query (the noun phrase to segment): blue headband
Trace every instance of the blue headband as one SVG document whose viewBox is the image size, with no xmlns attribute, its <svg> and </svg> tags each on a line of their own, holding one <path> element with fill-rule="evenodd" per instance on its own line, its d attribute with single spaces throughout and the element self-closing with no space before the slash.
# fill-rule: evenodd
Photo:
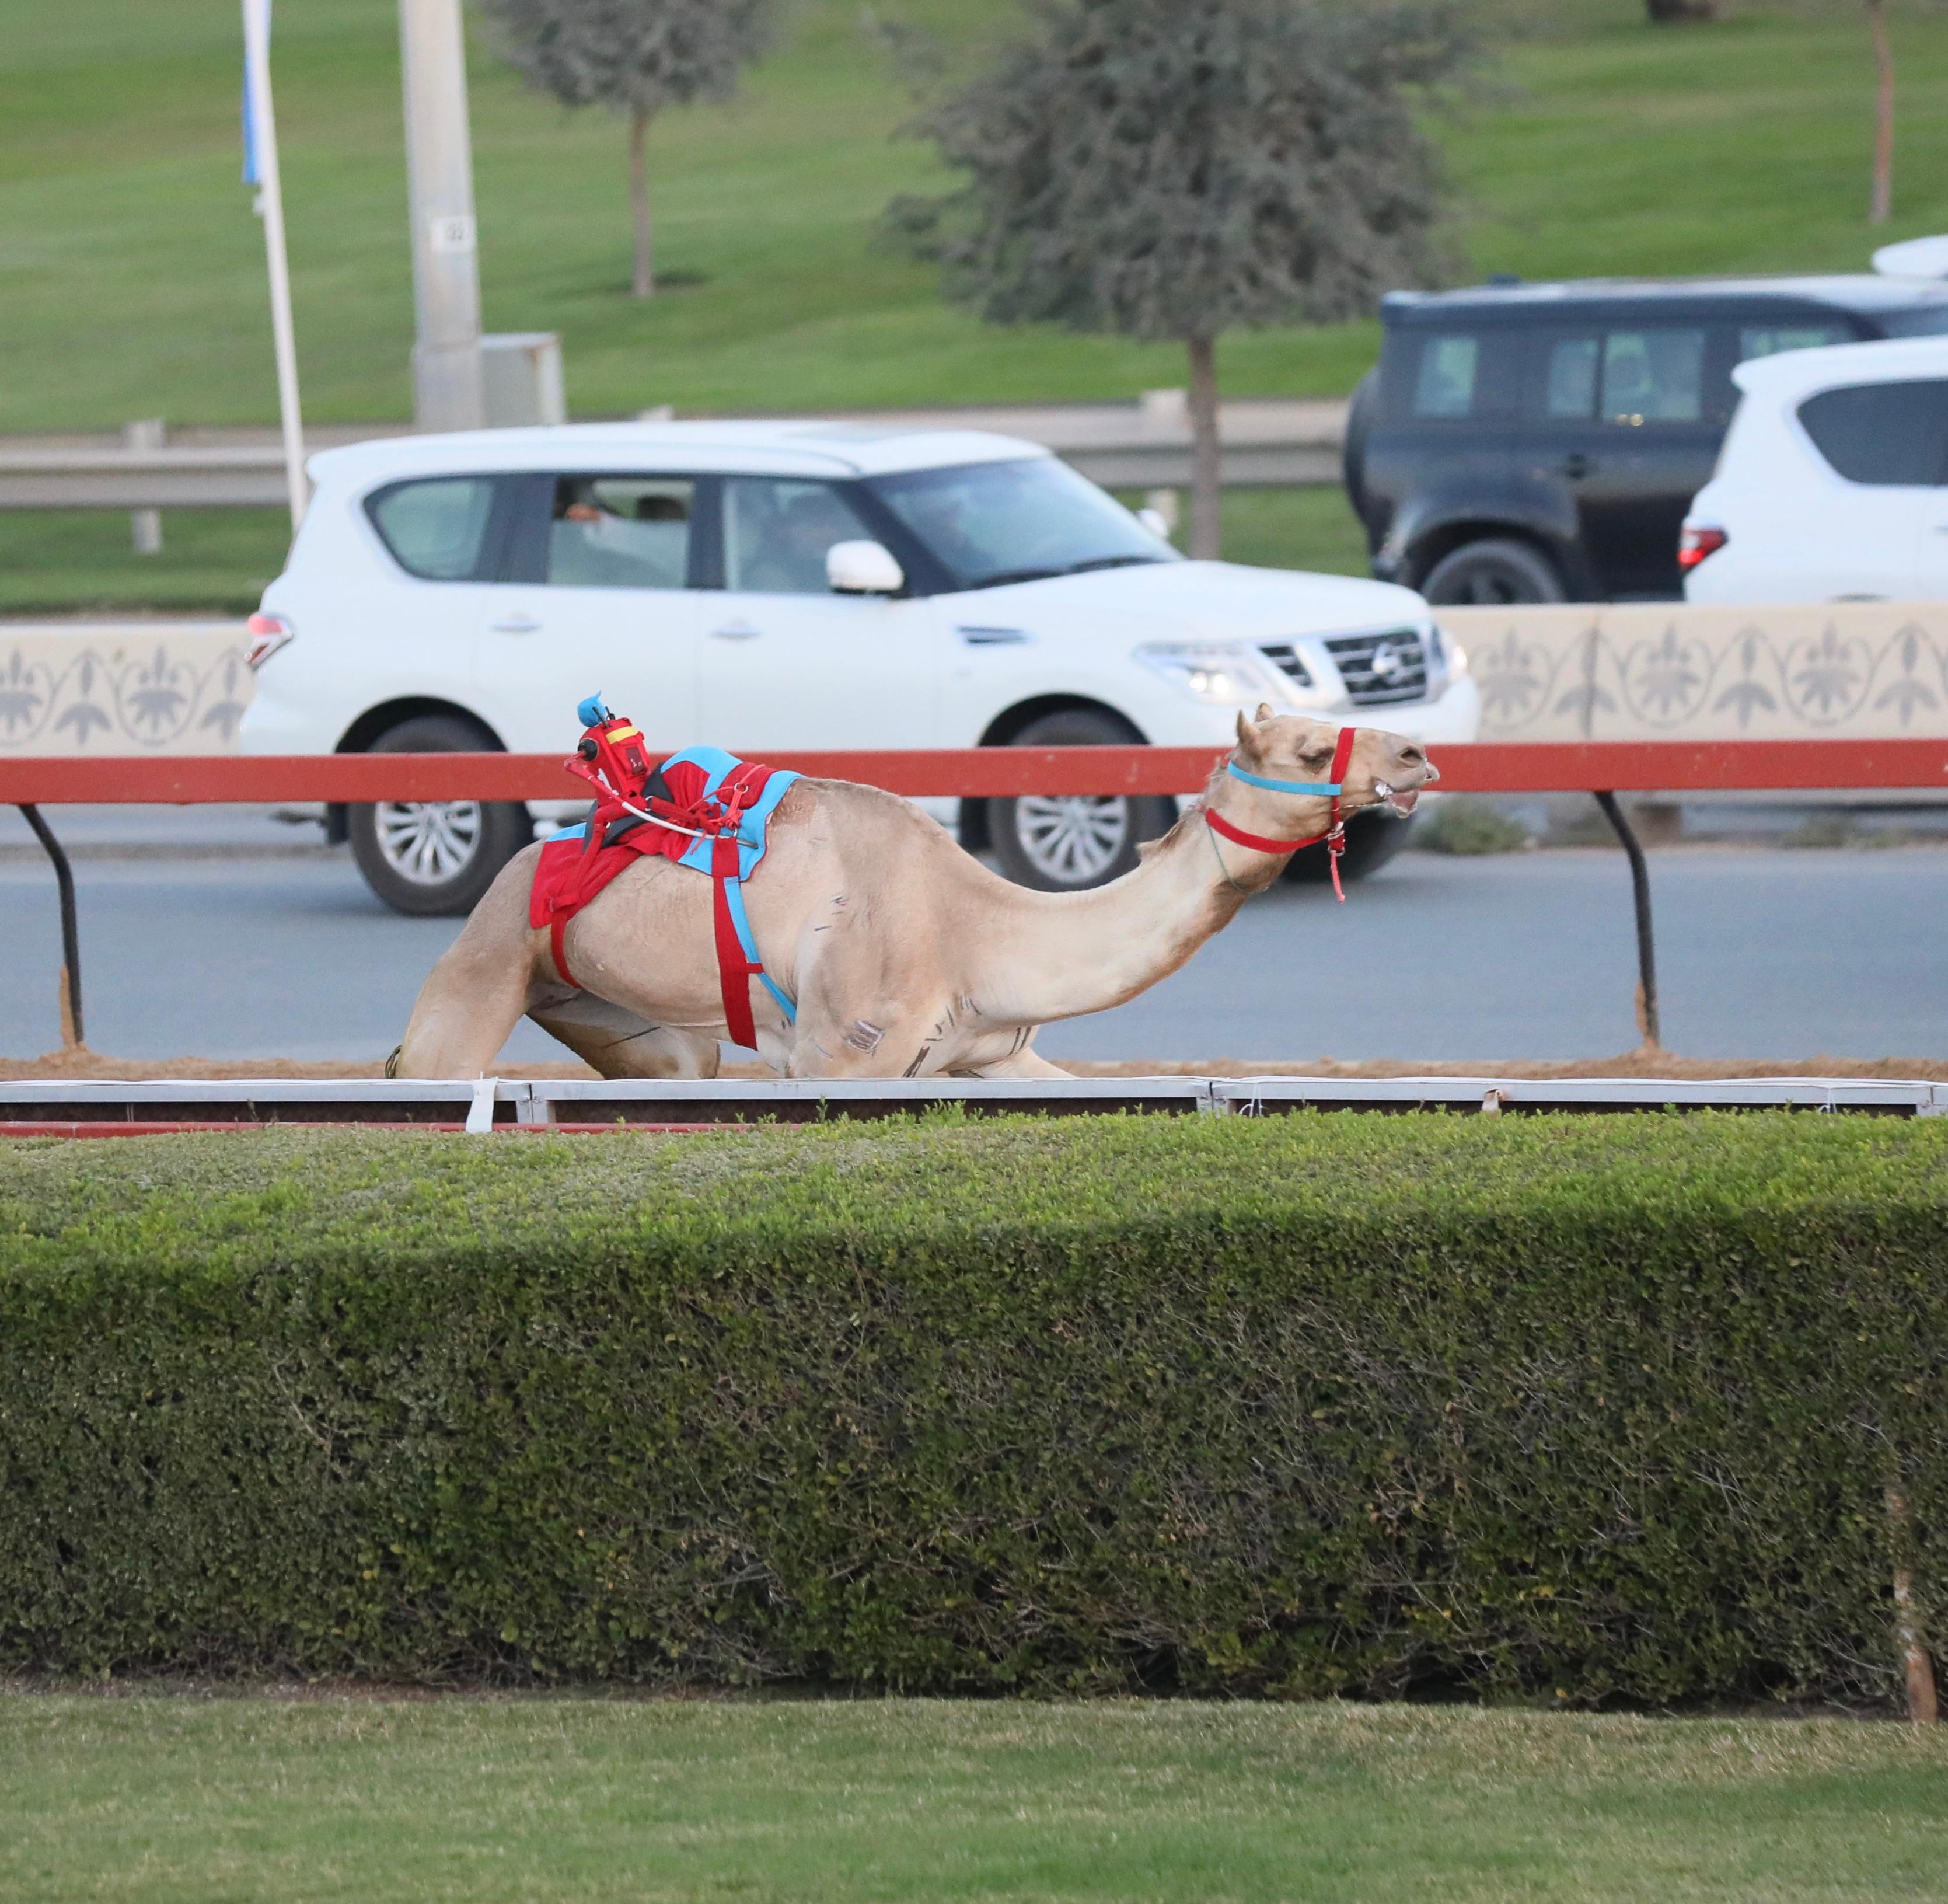
<svg viewBox="0 0 1948 1904">
<path fill-rule="evenodd" d="M 1227 763 L 1227 770 L 1233 777 L 1246 784 L 1267 790 L 1301 795 L 1335 798 L 1342 792 L 1343 783 L 1304 783 L 1268 778 L 1246 772 L 1232 763 Z"/>
</svg>

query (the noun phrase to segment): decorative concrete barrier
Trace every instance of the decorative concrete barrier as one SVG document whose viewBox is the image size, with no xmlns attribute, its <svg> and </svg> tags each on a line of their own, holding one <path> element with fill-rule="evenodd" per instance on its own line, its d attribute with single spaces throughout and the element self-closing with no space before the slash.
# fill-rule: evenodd
<svg viewBox="0 0 1948 1904">
<path fill-rule="evenodd" d="M 1442 609 L 1440 620 L 1466 647 L 1483 697 L 1484 741 L 1948 738 L 1948 604 L 1872 601 L 1729 608 L 1669 603 Z M 217 754 L 231 750 L 253 687 L 241 623 L 0 623 L 0 756 Z"/>
<path fill-rule="evenodd" d="M 253 689 L 244 624 L 239 622 L 131 622 L 0 625 L 0 757 L 206 755 L 231 751 Z"/>
<path fill-rule="evenodd" d="M 1464 645 L 1483 697 L 1483 741 L 1532 741 L 1948 737 L 1948 604 L 1877 601 L 1716 607 L 1677 602 L 1441 609 L 1440 620 Z"/>
</svg>

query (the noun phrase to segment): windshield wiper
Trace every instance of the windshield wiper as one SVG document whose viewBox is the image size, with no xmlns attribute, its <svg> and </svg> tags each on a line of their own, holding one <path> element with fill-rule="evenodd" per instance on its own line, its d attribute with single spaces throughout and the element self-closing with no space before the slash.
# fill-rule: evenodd
<svg viewBox="0 0 1948 1904">
<path fill-rule="evenodd" d="M 994 572 L 975 578 L 966 585 L 971 589 L 1007 585 L 1053 577 L 1071 571 L 1042 567 Z"/>
<path fill-rule="evenodd" d="M 1162 557 L 1139 554 L 1125 554 L 1088 559 L 1073 564 L 1062 573 L 1072 574 L 1127 566 L 1155 564 L 1167 559 Z"/>
</svg>

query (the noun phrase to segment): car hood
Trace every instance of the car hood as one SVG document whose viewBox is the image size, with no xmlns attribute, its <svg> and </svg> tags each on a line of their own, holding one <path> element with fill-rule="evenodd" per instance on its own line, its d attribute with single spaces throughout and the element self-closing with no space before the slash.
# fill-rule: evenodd
<svg viewBox="0 0 1948 1904">
<path fill-rule="evenodd" d="M 1430 611 L 1419 595 L 1403 587 L 1351 577 L 1194 561 L 1139 565 L 969 592 L 951 598 L 958 619 L 988 620 L 1018 617 L 1024 621 L 1093 622 L 1108 616 L 1124 627 L 1131 621 L 1170 624 L 1174 638 L 1196 640 L 1268 640 L 1413 623 L 1425 620 Z"/>
</svg>

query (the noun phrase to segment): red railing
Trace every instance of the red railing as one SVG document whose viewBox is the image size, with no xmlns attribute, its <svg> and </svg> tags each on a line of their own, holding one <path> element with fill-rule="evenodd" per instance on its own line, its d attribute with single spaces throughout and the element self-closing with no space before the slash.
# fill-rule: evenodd
<svg viewBox="0 0 1948 1904">
<path fill-rule="evenodd" d="M 20 806 L 51 858 L 59 886 L 69 1015 L 73 1037 L 82 1036 L 78 927 L 71 868 L 39 807 L 64 803 L 288 803 L 457 800 L 572 800 L 587 797 L 587 785 L 565 771 L 560 756 L 492 753 L 0 759 L 0 803 Z M 1515 794 L 1586 790 L 1593 794 L 1629 856 L 1633 887 L 1643 1033 L 1654 1045 L 1659 1031 L 1648 871 L 1641 848 L 1615 797 L 1617 792 L 1948 788 L 1948 740 L 1874 739 L 1456 744 L 1433 749 L 1444 792 Z M 905 796 L 984 798 L 1021 795 L 1180 794 L 1199 790 L 1221 753 L 1219 749 L 1123 747 L 894 751 L 758 752 L 771 766 L 824 778 L 860 781 Z"/>
<path fill-rule="evenodd" d="M 369 802 L 470 799 L 537 800 L 586 797 L 587 789 L 553 755 L 364 753 L 318 756 L 0 759 L 0 804 Z M 1889 739 L 1481 744 L 1435 747 L 1444 792 L 1500 793 L 1948 788 L 1948 741 Z M 762 751 L 768 764 L 817 776 L 860 781 L 907 796 L 988 797 L 1025 794 L 1189 794 L 1201 788 L 1220 753 L 1218 749 L 1131 746 L 913 751 Z"/>
</svg>

